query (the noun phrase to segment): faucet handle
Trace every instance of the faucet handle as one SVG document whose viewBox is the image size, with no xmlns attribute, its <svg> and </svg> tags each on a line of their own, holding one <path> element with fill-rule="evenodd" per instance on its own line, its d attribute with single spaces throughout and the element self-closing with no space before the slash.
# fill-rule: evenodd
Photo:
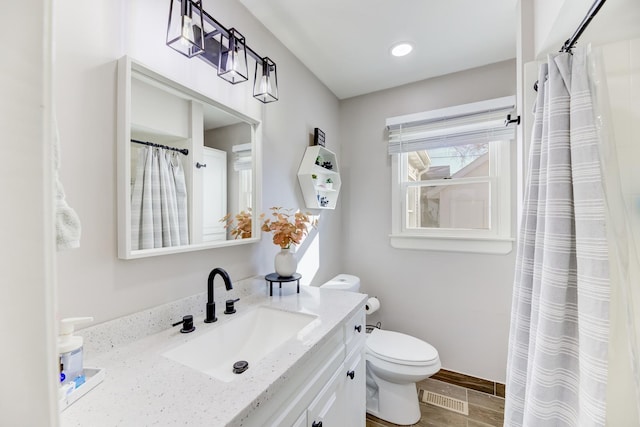
<svg viewBox="0 0 640 427">
<path fill-rule="evenodd" d="M 194 331 L 195 327 L 193 323 L 193 316 L 191 315 L 185 315 L 187 316 L 183 316 L 183 320 L 179 322 L 172 324 L 174 327 L 181 324 L 184 326 L 180 329 L 181 334 L 182 333 L 189 333 Z"/>
<path fill-rule="evenodd" d="M 224 312 L 226 314 L 232 314 L 236 312 L 234 305 L 235 303 L 236 302 L 240 300 L 240 298 L 235 298 L 237 299 L 230 299 L 226 300 L 226 308 Z"/>
</svg>

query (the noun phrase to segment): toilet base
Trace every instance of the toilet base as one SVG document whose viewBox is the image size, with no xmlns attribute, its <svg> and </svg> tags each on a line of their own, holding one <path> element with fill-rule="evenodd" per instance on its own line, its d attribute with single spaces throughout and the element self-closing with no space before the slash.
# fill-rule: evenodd
<svg viewBox="0 0 640 427">
<path fill-rule="evenodd" d="M 367 372 L 375 382 L 377 386 L 377 399 L 369 399 L 369 394 L 367 394 L 367 412 L 383 420 L 400 425 L 411 425 L 416 423 L 421 419 L 421 414 L 417 390 L 415 383 L 396 384 L 385 380 L 379 377 L 372 372 Z"/>
</svg>

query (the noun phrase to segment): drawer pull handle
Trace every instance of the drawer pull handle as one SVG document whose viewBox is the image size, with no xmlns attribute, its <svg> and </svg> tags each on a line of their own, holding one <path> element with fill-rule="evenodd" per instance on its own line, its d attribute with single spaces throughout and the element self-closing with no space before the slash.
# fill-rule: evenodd
<svg viewBox="0 0 640 427">
<path fill-rule="evenodd" d="M 347 376 L 352 380 L 354 379 L 355 375 L 355 371 L 352 370 L 347 372 Z"/>
<path fill-rule="evenodd" d="M 322 427 L 322 421 L 316 422 L 315 420 L 312 424 L 312 427 Z"/>
<path fill-rule="evenodd" d="M 359 333 L 361 333 L 362 329 L 362 326 L 360 325 L 356 325 L 354 329 Z"/>
</svg>

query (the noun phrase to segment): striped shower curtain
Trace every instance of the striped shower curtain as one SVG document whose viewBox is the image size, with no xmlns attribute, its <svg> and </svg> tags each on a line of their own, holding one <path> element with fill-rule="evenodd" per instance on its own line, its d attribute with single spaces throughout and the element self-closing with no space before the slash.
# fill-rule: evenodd
<svg viewBox="0 0 640 427">
<path fill-rule="evenodd" d="M 541 66 L 522 222 L 519 239 L 512 308 L 506 389 L 505 426 L 567 426 L 584 427 L 605 425 L 608 363 L 609 309 L 609 269 L 604 200 L 598 150 L 598 139 L 586 66 L 586 52 L 578 48 L 574 55 L 563 53 L 548 56 L 548 63 Z"/>
<path fill-rule="evenodd" d="M 132 250 L 148 249 L 184 245 L 188 244 L 187 194 L 184 172 L 179 153 L 155 147 L 143 147 L 139 148 L 135 179 L 132 185 L 131 200 L 131 238 Z"/>
</svg>

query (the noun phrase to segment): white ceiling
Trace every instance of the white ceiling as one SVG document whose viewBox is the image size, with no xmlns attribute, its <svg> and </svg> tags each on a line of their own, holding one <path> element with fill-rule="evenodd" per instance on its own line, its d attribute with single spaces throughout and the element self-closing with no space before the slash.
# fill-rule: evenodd
<svg viewBox="0 0 640 427">
<path fill-rule="evenodd" d="M 239 0 L 339 98 L 343 99 L 437 76 L 514 58 L 516 50 L 516 0 Z M 400 58 L 392 57 L 389 52 L 391 46 L 397 41 L 410 41 L 416 46 L 410 55 Z"/>
</svg>

